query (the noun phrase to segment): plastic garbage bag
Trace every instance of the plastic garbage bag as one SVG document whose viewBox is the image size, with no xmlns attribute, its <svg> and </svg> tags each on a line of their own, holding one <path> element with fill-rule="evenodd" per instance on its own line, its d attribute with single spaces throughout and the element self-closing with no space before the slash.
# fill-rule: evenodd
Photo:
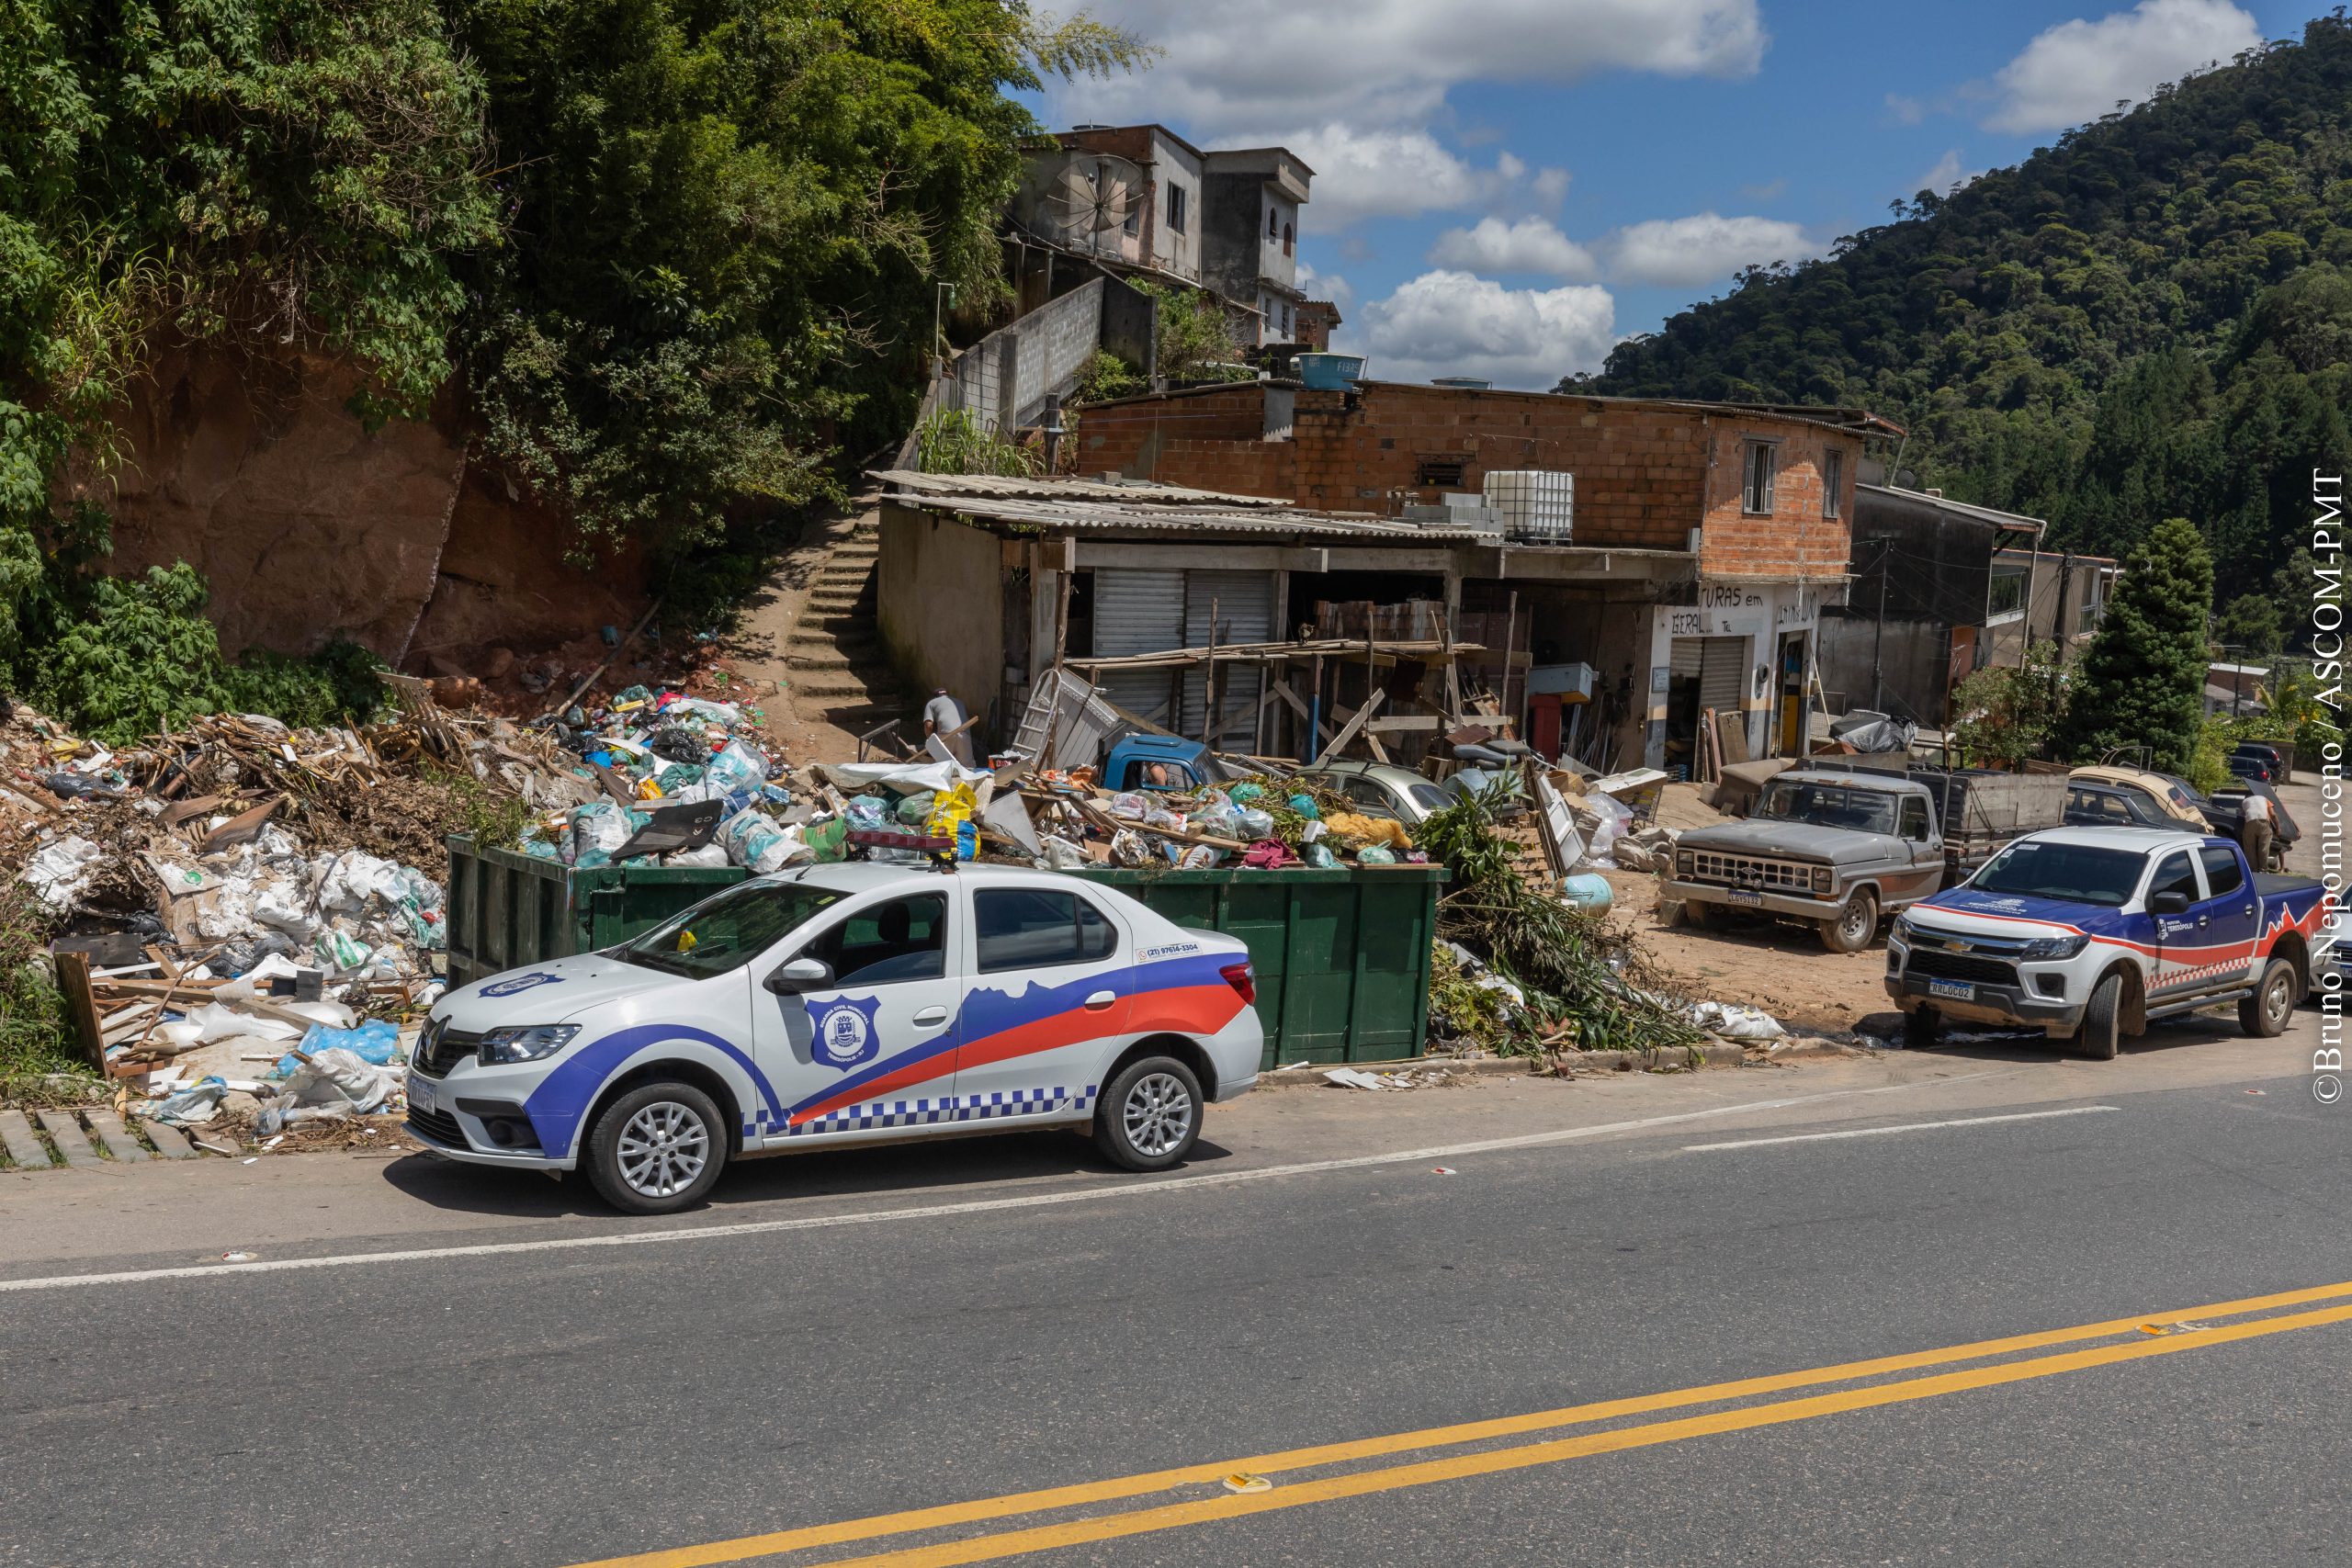
<svg viewBox="0 0 2352 1568">
<path fill-rule="evenodd" d="M 645 745 L 654 757 L 667 762 L 700 765 L 709 754 L 709 748 L 689 729 L 676 725 L 665 725 L 646 737 Z"/>
<path fill-rule="evenodd" d="M 780 869 L 794 859 L 804 857 L 809 851 L 796 830 L 784 828 L 758 812 L 746 810 L 731 818 L 719 827 L 714 841 L 724 852 L 728 862 L 763 875 Z"/>
<path fill-rule="evenodd" d="M 313 1057 L 330 1049 L 345 1049 L 371 1066 L 389 1066 L 399 1060 L 399 1028 L 389 1021 L 370 1018 L 353 1029 L 335 1029 L 324 1024 L 314 1025 L 301 1039 L 299 1050 Z M 300 1064 L 290 1053 L 275 1063 L 272 1076 L 283 1077 L 291 1075 Z"/>
<path fill-rule="evenodd" d="M 1114 836 L 1111 841 L 1111 851 L 1114 861 L 1121 866 L 1137 868 L 1150 863 L 1152 857 L 1150 850 L 1141 835 L 1131 829 L 1122 829 Z"/>
<path fill-rule="evenodd" d="M 1355 859 L 1360 865 L 1385 865 L 1396 863 L 1396 857 L 1394 852 L 1379 844 L 1372 844 L 1363 848 L 1357 852 Z"/>
<path fill-rule="evenodd" d="M 764 784 L 768 774 L 767 761 L 740 740 L 733 740 L 710 758 L 705 772 L 706 779 L 726 792 L 747 788 L 756 788 Z"/>
<path fill-rule="evenodd" d="M 1134 792 L 1124 792 L 1113 796 L 1106 807 L 1108 815 L 1125 820 L 1142 820 L 1150 809 L 1149 804 L 1143 795 Z"/>
<path fill-rule="evenodd" d="M 1232 836 L 1254 840 L 1271 838 L 1274 831 L 1273 819 L 1270 812 L 1255 808 L 1241 808 L 1235 812 L 1235 831 Z"/>
<path fill-rule="evenodd" d="M 1034 863 L 1040 869 L 1066 872 L 1080 870 L 1089 864 L 1089 857 L 1079 844 L 1060 836 L 1047 835 L 1041 839 L 1041 849 Z"/>
<path fill-rule="evenodd" d="M 888 825 L 888 804 L 876 795 L 860 795 L 850 798 L 846 803 L 847 819 L 851 827 L 864 830 L 883 829 Z"/>
<path fill-rule="evenodd" d="M 1774 1017 L 1753 1006 L 1711 1001 L 1696 1002 L 1687 1013 L 1693 1024 L 1724 1039 L 1743 1043 L 1770 1042 L 1786 1036 L 1787 1031 Z"/>
<path fill-rule="evenodd" d="M 714 841 L 695 849 L 673 852 L 663 858 L 662 864 L 671 867 L 707 868 L 722 868 L 733 864 L 725 848 Z"/>
<path fill-rule="evenodd" d="M 144 1102 L 136 1107 L 138 1113 L 161 1122 L 183 1125 L 198 1125 L 213 1120 L 220 1112 L 221 1101 L 227 1091 L 226 1081 L 216 1076 L 204 1078 L 161 1100 Z"/>
<path fill-rule="evenodd" d="M 1310 820 L 1319 819 L 1319 807 L 1310 795 L 1302 793 L 1292 795 L 1287 802 L 1290 808 L 1298 815 Z"/>
<path fill-rule="evenodd" d="M 1337 869 L 1340 863 L 1330 848 L 1326 844 L 1319 842 L 1311 842 L 1305 846 L 1301 857 L 1304 863 L 1309 867 L 1318 869 Z"/>
<path fill-rule="evenodd" d="M 249 1037 L 270 1042 L 293 1041 L 304 1033 L 303 1028 L 275 1019 L 240 1012 L 223 1003 L 215 1000 L 187 1013 L 187 1021 L 197 1026 L 200 1042 L 207 1044 L 230 1038 Z"/>
<path fill-rule="evenodd" d="M 93 841 L 77 836 L 65 838 L 44 847 L 27 863 L 21 877 L 50 908 L 62 910 L 70 908 L 95 875 L 105 852 Z"/>
<path fill-rule="evenodd" d="M 1219 852 L 1215 847 L 1207 845 L 1193 845 L 1187 847 L 1178 863 L 1181 869 L 1213 869 L 1219 862 Z"/>
<path fill-rule="evenodd" d="M 895 807 L 894 816 L 899 822 L 919 828 L 927 822 L 939 797 L 939 791 L 922 791 L 901 797 Z"/>
<path fill-rule="evenodd" d="M 285 1084 L 284 1097 L 299 1106 L 348 1107 L 353 1111 L 365 1112 L 383 1105 L 399 1085 L 393 1074 L 369 1064 L 352 1051 L 336 1046 L 316 1053 L 305 1053 L 309 1060 L 296 1063 Z"/>
<path fill-rule="evenodd" d="M 1578 827 L 1585 830 L 1586 852 L 1577 863 L 1577 869 L 1617 869 L 1617 864 L 1611 852 L 1616 841 L 1629 830 L 1632 821 L 1632 811 L 1609 795 L 1594 793 L 1582 797 L 1574 813 Z"/>
</svg>

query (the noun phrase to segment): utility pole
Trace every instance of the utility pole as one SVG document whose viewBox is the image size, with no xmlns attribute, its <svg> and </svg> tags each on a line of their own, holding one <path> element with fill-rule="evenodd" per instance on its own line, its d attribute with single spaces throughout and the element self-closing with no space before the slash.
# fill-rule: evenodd
<svg viewBox="0 0 2352 1568">
<path fill-rule="evenodd" d="M 1883 650 L 1889 569 L 1894 536 L 1882 534 L 1869 536 L 1868 542 L 1876 542 L 1881 547 L 1876 569 L 1882 581 L 1873 646 L 1873 694 L 1871 705 L 1873 711 L 1884 713 L 1883 692 Z"/>
</svg>

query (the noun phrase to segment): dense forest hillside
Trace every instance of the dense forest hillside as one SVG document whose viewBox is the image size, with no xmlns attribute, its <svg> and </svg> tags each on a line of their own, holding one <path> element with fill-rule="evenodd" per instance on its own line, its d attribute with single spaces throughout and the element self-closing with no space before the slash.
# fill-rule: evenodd
<svg viewBox="0 0 2352 1568">
<path fill-rule="evenodd" d="M 2169 514 L 2196 519 L 2212 546 L 2222 601 L 2252 592 L 2291 596 L 2292 557 L 2308 527 L 2311 467 L 2345 458 L 2352 394 L 2352 25 L 2341 11 L 2311 23 L 2303 36 L 2177 85 L 1946 197 L 1923 192 L 1888 224 L 1841 240 L 1830 257 L 1793 268 L 1751 269 L 1734 290 L 1617 347 L 1601 374 L 1562 382 L 1563 391 L 1868 404 L 1912 429 L 1903 463 L 1958 497 L 2048 518 L 2061 547 L 2120 555 Z"/>
</svg>

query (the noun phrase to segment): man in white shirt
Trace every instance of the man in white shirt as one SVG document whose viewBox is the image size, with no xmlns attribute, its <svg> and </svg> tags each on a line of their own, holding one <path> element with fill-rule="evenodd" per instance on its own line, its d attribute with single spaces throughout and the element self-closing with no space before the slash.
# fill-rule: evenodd
<svg viewBox="0 0 2352 1568">
<path fill-rule="evenodd" d="M 923 710 L 923 734 L 927 738 L 937 734 L 961 764 L 967 768 L 974 766 L 968 728 L 968 718 L 962 705 L 943 687 L 936 690 Z"/>
<path fill-rule="evenodd" d="M 2244 797 L 2244 814 L 2241 841 L 2249 863 L 2256 874 L 2268 872 L 2274 829 L 2271 803 L 2259 794 L 2250 791 Z"/>
</svg>

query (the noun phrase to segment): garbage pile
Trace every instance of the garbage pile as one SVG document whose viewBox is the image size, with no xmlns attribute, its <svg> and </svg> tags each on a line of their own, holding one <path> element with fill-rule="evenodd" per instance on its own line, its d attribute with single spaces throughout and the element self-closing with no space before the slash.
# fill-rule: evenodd
<svg viewBox="0 0 2352 1568">
<path fill-rule="evenodd" d="M 1258 774 L 1196 787 L 1111 791 L 1099 786 L 1091 767 L 1035 775 L 1020 788 L 1029 834 L 1012 822 L 1016 842 L 1044 869 L 1074 870 L 1091 864 L 1203 869 L 1227 865 L 1255 870 L 1428 863 L 1430 856 L 1415 845 L 1410 830 L 1395 818 L 1366 816 L 1317 781 Z"/>
</svg>

